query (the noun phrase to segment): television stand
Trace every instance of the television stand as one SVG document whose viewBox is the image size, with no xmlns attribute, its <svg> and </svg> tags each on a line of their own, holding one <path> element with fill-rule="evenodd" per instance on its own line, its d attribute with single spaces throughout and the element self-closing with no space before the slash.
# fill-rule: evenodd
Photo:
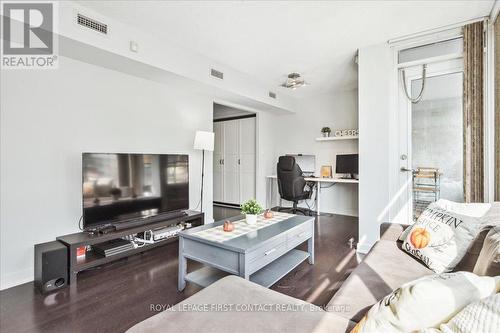
<svg viewBox="0 0 500 333">
<path fill-rule="evenodd" d="M 168 214 L 162 218 L 150 223 L 137 225 L 130 228 L 111 231 L 104 234 L 85 232 L 81 232 L 57 237 L 56 239 L 67 246 L 69 254 L 68 272 L 69 280 L 69 284 L 75 286 L 77 282 L 77 274 L 82 271 L 137 254 L 178 240 L 177 236 L 149 244 L 113 255 L 107 257 L 92 250 L 86 252 L 85 256 L 81 257 L 77 257 L 77 248 L 90 245 L 90 246 L 101 243 L 150 230 L 181 224 L 185 226 L 189 222 L 193 228 L 204 224 L 204 213 L 189 210 L 180 216 L 172 216 Z M 154 217 L 158 219 L 161 215 Z"/>
<path fill-rule="evenodd" d="M 174 211 L 176 212 L 163 213 L 149 217 L 132 219 L 127 221 L 119 222 L 113 224 L 113 226 L 116 230 L 120 230 L 129 229 L 134 227 L 143 225 L 146 226 L 152 223 L 178 217 L 186 216 L 188 214 L 184 211 Z"/>
</svg>

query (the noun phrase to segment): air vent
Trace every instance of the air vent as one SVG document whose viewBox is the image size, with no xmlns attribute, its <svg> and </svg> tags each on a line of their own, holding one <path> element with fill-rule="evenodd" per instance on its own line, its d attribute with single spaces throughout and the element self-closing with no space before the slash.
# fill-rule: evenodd
<svg viewBox="0 0 500 333">
<path fill-rule="evenodd" d="M 103 34 L 107 34 L 108 29 L 107 25 L 78 13 L 77 16 L 77 23 L 80 25 L 98 32 Z"/>
<path fill-rule="evenodd" d="M 224 73 L 215 69 L 211 68 L 213 69 L 210 69 L 210 74 L 211 76 L 216 78 L 219 79 L 223 80 L 224 77 Z"/>
<path fill-rule="evenodd" d="M 276 99 L 277 97 L 276 93 L 274 92 L 269 91 L 268 95 L 269 95 L 270 98 Z"/>
</svg>

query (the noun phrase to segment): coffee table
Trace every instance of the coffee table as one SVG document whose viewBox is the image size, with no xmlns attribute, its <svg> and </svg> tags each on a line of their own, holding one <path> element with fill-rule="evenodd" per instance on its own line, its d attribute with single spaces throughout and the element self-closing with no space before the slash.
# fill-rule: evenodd
<svg viewBox="0 0 500 333">
<path fill-rule="evenodd" d="M 243 215 L 227 219 L 234 222 L 235 230 L 231 232 L 224 232 L 222 228 L 224 221 L 217 222 L 193 228 L 180 232 L 179 237 L 179 261 L 178 288 L 181 292 L 185 287 L 187 281 L 205 287 L 229 274 L 233 274 L 267 287 L 271 286 L 305 260 L 308 259 L 309 264 L 314 264 L 314 217 L 303 216 L 274 212 L 274 217 L 266 220 L 263 216 L 258 216 L 257 224 L 250 226 L 246 224 Z M 203 268 L 187 273 L 187 258 L 204 264 Z M 295 248 L 307 240 L 308 246 L 307 252 Z"/>
</svg>

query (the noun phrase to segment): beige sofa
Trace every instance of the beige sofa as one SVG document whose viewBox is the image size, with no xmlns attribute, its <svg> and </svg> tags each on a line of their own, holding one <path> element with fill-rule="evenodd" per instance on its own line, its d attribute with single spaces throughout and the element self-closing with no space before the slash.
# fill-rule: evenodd
<svg viewBox="0 0 500 333">
<path fill-rule="evenodd" d="M 381 229 L 381 239 L 373 247 L 364 259 L 350 275 L 324 309 L 294 298 L 281 294 L 235 276 L 225 277 L 168 310 L 147 319 L 131 328 L 128 332 L 186 332 L 190 333 L 231 332 L 287 332 L 321 332 L 338 333 L 349 332 L 372 305 L 402 284 L 433 273 L 420 262 L 401 250 L 401 242 L 396 240 L 405 226 L 395 224 L 382 224 Z M 455 270 L 473 271 L 489 230 L 484 230 L 477 238 L 465 257 Z M 488 212 L 490 218 L 500 225 L 500 202 Z M 487 275 L 500 275 L 500 262 L 490 262 Z M 485 247 L 491 250 L 491 244 Z"/>
</svg>

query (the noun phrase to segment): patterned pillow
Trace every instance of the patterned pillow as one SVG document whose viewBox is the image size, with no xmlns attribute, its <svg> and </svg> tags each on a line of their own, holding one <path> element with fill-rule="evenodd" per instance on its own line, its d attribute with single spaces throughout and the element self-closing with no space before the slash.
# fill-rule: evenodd
<svg viewBox="0 0 500 333">
<path fill-rule="evenodd" d="M 478 234 L 482 227 L 483 222 L 481 217 L 475 217 L 464 215 L 444 209 L 437 203 L 431 203 L 422 213 L 415 223 L 407 233 L 403 243 L 403 250 L 420 259 L 424 264 L 437 273 L 448 272 L 452 270 L 460 261 L 464 256 Z"/>
<path fill-rule="evenodd" d="M 394 291 L 372 307 L 363 318 L 353 329 L 350 333 L 391 333 L 412 332 L 431 327 L 438 328 L 440 324 L 447 322 L 460 311 L 469 304 L 498 292 L 500 287 L 500 280 L 492 277 L 481 277 L 469 272 L 456 272 L 427 276 L 405 284 Z"/>
<path fill-rule="evenodd" d="M 500 294 L 498 293 L 468 305 L 448 322 L 440 325 L 439 329 L 431 328 L 422 330 L 418 333 L 469 333 L 473 332 L 490 333 L 498 333 L 500 329 Z"/>
</svg>

